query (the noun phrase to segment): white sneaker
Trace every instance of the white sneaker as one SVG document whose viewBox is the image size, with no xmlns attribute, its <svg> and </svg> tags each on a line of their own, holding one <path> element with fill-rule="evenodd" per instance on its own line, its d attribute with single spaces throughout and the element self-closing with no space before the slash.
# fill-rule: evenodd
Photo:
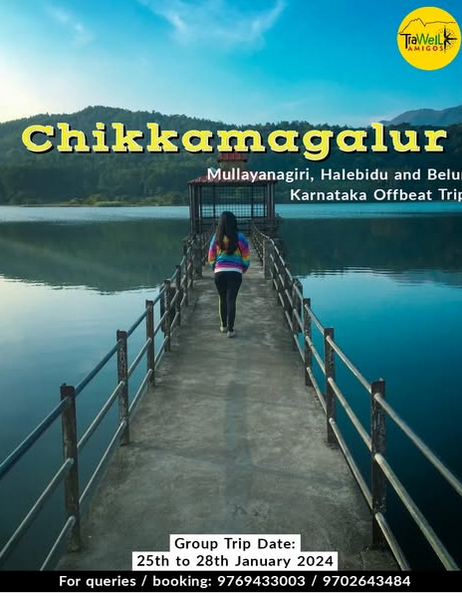
<svg viewBox="0 0 462 597">
<path fill-rule="evenodd" d="M 235 336 L 235 332 L 234 330 L 232 331 L 228 331 L 227 333 L 227 337 L 229 338 L 233 338 Z"/>
<path fill-rule="evenodd" d="M 228 331 L 227 328 L 227 327 L 220 326 L 220 332 L 224 333 Z"/>
</svg>

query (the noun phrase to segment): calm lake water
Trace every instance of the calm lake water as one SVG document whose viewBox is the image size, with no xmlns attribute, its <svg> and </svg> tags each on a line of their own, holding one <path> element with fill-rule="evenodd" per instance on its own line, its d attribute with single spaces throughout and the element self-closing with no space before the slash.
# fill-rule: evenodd
<svg viewBox="0 0 462 597">
<path fill-rule="evenodd" d="M 312 298 L 312 307 L 324 326 L 334 326 L 336 340 L 369 380 L 385 378 L 389 403 L 461 479 L 462 373 L 460 362 L 462 335 L 462 208 L 454 204 L 405 206 L 374 204 L 362 206 L 278 206 L 283 218 L 280 229 L 291 271 L 303 281 L 304 295 Z M 58 402 L 60 384 L 77 384 L 114 345 L 116 329 L 127 329 L 144 310 L 145 299 L 153 299 L 162 280 L 171 274 L 181 255 L 181 241 L 189 231 L 188 208 L 24 208 L 0 207 L 0 379 L 0 461 L 6 456 Z M 461 565 L 462 501 L 449 491 L 401 433 L 390 424 L 388 455 L 404 484 Z M 61 458 L 60 427 L 59 420 L 14 471 L 0 483 L 0 546 L 4 543 L 51 477 Z M 5 566 L 10 569 L 38 567 L 53 541 L 52 534 L 63 525 L 61 490 L 40 516 Z M 419 539 L 419 533 L 390 493 L 390 518 L 415 568 L 439 567 Z M 110 363 L 101 377 L 78 397 L 79 429 L 84 430 L 115 385 L 115 362 Z M 368 395 L 338 366 L 338 380 L 367 428 L 369 408 Z M 87 471 L 99 460 L 117 413 L 113 413 L 84 450 L 81 463 Z M 365 452 L 340 412 L 340 422 L 367 477 L 369 465 Z M 130 359 L 135 356 L 143 342 L 143 328 L 135 334 Z M 132 387 L 143 377 L 140 370 Z"/>
</svg>

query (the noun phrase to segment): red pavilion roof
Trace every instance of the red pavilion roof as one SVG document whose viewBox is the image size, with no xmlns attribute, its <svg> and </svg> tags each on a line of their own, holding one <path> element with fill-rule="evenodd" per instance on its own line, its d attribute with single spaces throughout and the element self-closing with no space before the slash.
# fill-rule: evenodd
<svg viewBox="0 0 462 597">
<path fill-rule="evenodd" d="M 218 157 L 218 162 L 229 161 L 235 161 L 246 162 L 248 157 L 244 154 L 239 152 L 221 152 Z"/>
</svg>

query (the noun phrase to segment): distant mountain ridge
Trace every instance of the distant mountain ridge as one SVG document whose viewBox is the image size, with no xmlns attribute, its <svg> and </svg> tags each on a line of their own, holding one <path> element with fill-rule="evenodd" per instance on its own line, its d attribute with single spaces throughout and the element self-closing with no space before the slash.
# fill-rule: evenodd
<svg viewBox="0 0 462 597">
<path fill-rule="evenodd" d="M 420 109 L 407 111 L 401 114 L 389 121 L 384 121 L 384 124 L 391 125 L 397 125 L 405 123 L 413 125 L 422 125 L 445 126 L 462 123 L 462 105 L 441 110 L 427 109 Z"/>
</svg>

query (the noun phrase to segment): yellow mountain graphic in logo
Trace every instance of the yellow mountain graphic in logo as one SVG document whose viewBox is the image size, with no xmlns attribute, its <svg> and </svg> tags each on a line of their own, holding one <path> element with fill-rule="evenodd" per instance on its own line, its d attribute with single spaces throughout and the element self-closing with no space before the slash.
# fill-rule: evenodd
<svg viewBox="0 0 462 597">
<path fill-rule="evenodd" d="M 447 12 L 437 7 L 423 7 L 413 11 L 404 18 L 398 30 L 397 41 L 399 50 L 404 58 L 414 67 L 425 70 L 434 70 L 442 68 L 448 64 L 456 57 L 461 45 L 461 33 L 457 21 Z"/>
</svg>

